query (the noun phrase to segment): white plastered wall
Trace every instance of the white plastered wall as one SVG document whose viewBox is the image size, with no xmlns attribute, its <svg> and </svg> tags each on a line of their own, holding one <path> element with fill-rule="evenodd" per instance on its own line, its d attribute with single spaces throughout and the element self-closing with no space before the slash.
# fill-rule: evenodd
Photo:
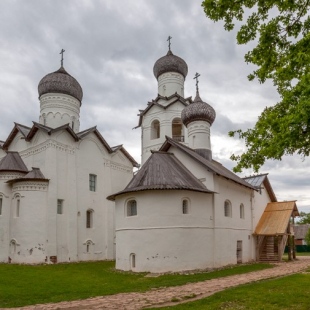
<svg viewBox="0 0 310 310">
<path fill-rule="evenodd" d="M 180 119 L 182 110 L 184 109 L 184 105 L 179 101 L 177 101 L 167 108 L 165 109 L 157 106 L 153 106 L 143 117 L 142 126 L 141 125 L 142 135 L 142 164 L 146 163 L 145 162 L 151 154 L 151 150 L 159 150 L 159 149 L 165 141 L 165 136 L 172 137 L 172 123 L 174 119 Z M 156 120 L 160 121 L 160 137 L 156 139 L 151 139 L 152 122 Z M 186 126 L 182 125 L 182 134 L 184 138 L 184 144 L 187 145 L 188 137 Z M 164 101 L 159 103 L 163 105 L 168 105 L 171 101 Z"/>
<path fill-rule="evenodd" d="M 177 271 L 211 267 L 209 266 L 212 259 L 212 242 L 213 238 L 212 221 L 210 218 L 212 215 L 212 194 L 201 193 L 197 192 L 178 190 L 179 191 L 169 190 L 165 191 L 159 190 L 154 190 L 121 195 L 116 201 L 116 269 L 126 270 L 158 272 Z M 127 200 L 135 199 L 137 202 L 137 216 L 127 216 L 126 209 Z M 188 199 L 189 203 L 189 214 L 182 214 L 182 199 Z M 130 256 L 133 252 L 136 256 L 136 268 L 130 267 Z"/>
</svg>

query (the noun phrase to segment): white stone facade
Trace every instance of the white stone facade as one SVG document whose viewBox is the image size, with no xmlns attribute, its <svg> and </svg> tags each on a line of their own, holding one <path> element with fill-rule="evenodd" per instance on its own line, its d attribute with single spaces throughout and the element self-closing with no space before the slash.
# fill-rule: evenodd
<svg viewBox="0 0 310 310">
<path fill-rule="evenodd" d="M 48 93 L 41 96 L 40 124 L 36 124 L 31 128 L 24 126 L 16 125 L 0 151 L 0 161 L 10 152 L 17 152 L 29 171 L 34 167 L 39 168 L 45 178 L 44 180 L 29 179 L 21 180 L 25 173 L 0 169 L 0 199 L 1 203 L 0 222 L 0 262 L 22 263 L 67 262 L 115 259 L 115 234 L 114 203 L 105 199 L 111 192 L 120 190 L 127 185 L 133 175 L 133 167 L 136 163 L 121 146 L 112 150 L 103 139 L 98 131 L 94 128 L 79 134 L 80 101 L 70 95 L 58 93 Z M 90 187 L 90 175 L 95 184 L 95 188 Z"/>
</svg>

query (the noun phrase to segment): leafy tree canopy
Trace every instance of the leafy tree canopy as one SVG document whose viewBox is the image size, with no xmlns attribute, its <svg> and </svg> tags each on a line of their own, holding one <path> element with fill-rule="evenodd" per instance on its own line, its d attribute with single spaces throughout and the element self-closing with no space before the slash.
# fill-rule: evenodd
<svg viewBox="0 0 310 310">
<path fill-rule="evenodd" d="M 302 212 L 301 211 L 298 219 L 298 224 L 310 224 L 310 213 Z"/>
<path fill-rule="evenodd" d="M 253 168 L 255 172 L 263 165 L 266 159 L 272 159 L 281 160 L 282 156 L 297 153 L 308 157 L 310 150 L 310 21 L 309 11 L 310 0 L 204 0 L 202 4 L 207 17 L 214 21 L 224 20 L 224 29 L 229 31 L 233 29 L 235 21 L 246 21 L 241 26 L 237 34 L 237 44 L 245 44 L 257 38 L 257 45 L 245 55 L 245 62 L 255 64 L 258 68 L 248 76 L 249 80 L 257 79 L 262 84 L 268 79 L 272 80 L 280 95 L 281 101 L 270 107 L 265 108 L 253 129 L 232 131 L 228 135 L 233 136 L 237 135 L 245 141 L 247 151 L 240 156 L 232 155 L 232 159 L 238 162 L 233 171 L 239 172 L 244 168 Z"/>
</svg>

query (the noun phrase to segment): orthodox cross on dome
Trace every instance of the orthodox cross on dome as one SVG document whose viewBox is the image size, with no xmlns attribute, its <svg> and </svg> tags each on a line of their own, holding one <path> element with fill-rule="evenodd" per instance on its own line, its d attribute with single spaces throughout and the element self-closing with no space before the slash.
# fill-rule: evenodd
<svg viewBox="0 0 310 310">
<path fill-rule="evenodd" d="M 63 54 L 65 51 L 63 48 L 60 53 L 61 55 L 61 67 L 63 67 L 63 63 L 64 57 L 63 59 Z"/>
<path fill-rule="evenodd" d="M 199 91 L 198 82 L 199 84 L 198 76 L 199 78 L 200 74 L 196 72 L 196 73 L 193 79 L 196 79 L 196 90 L 197 94 Z"/>
<path fill-rule="evenodd" d="M 171 41 L 172 37 L 169 35 L 168 39 L 166 40 L 169 41 L 169 46 L 168 44 L 169 50 L 170 52 L 171 48 L 170 50 L 171 45 Z"/>
</svg>

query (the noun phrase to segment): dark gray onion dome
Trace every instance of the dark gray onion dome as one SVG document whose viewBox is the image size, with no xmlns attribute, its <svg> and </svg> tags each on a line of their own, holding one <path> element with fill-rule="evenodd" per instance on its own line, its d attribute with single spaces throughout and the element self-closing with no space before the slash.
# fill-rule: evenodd
<svg viewBox="0 0 310 310">
<path fill-rule="evenodd" d="M 77 99 L 81 102 L 83 96 L 83 92 L 81 87 L 77 80 L 68 73 L 66 71 L 62 66 L 60 69 L 43 77 L 39 83 L 38 87 L 39 99 L 43 94 L 50 93 L 60 93 L 69 95 Z"/>
<path fill-rule="evenodd" d="M 182 110 L 181 117 L 183 124 L 186 126 L 190 123 L 194 121 L 207 121 L 211 126 L 214 121 L 216 116 L 215 110 L 207 103 L 202 101 L 202 100 L 199 95 L 199 92 L 197 92 L 194 101 L 189 105 Z"/>
<path fill-rule="evenodd" d="M 164 56 L 157 60 L 155 64 L 154 65 L 153 72 L 156 79 L 162 74 L 168 72 L 176 72 L 182 74 L 184 78 L 186 78 L 188 71 L 188 67 L 185 61 L 181 58 L 175 55 L 169 50 L 166 56 Z"/>
</svg>

